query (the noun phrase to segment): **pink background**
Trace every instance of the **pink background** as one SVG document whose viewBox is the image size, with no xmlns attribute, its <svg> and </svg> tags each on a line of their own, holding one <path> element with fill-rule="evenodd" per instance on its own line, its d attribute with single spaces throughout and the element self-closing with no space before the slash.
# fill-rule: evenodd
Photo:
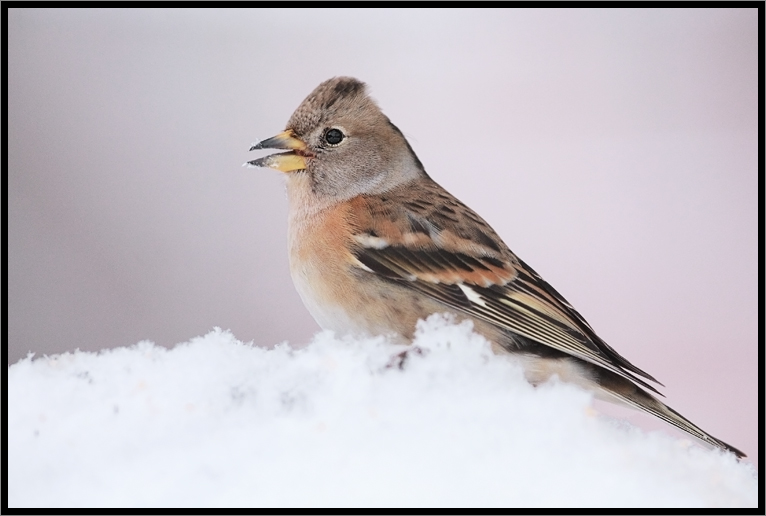
<svg viewBox="0 0 766 516">
<path fill-rule="evenodd" d="M 572 302 L 609 344 L 664 383 L 669 404 L 706 430 L 758 459 L 757 147 L 757 13 L 756 9 L 666 10 L 360 11 L 270 10 L 214 11 L 9 9 L 8 359 L 11 364 L 30 351 L 40 354 L 130 345 L 144 338 L 169 346 L 219 327 L 231 329 L 238 339 L 269 347 L 286 339 L 300 346 L 318 329 L 290 283 L 286 252 L 286 200 L 279 172 L 242 169 L 241 162 L 262 155 L 247 152 L 250 141 L 279 132 L 296 106 L 319 82 L 335 75 L 352 75 L 366 81 L 385 112 L 402 129 L 432 177 L 486 218 L 515 251 Z M 630 416 L 644 428 L 668 428 L 646 416 Z"/>
</svg>

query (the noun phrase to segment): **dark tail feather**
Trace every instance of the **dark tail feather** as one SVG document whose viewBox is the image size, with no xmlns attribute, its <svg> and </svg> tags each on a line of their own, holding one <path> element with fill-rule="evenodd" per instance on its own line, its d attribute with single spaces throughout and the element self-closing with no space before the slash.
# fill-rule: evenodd
<svg viewBox="0 0 766 516">
<path fill-rule="evenodd" d="M 609 371 L 599 368 L 595 371 L 597 378 L 597 383 L 613 396 L 625 403 L 638 409 L 653 415 L 673 426 L 702 441 L 716 447 L 733 453 L 740 459 L 746 456 L 742 451 L 714 437 L 701 429 L 679 413 L 658 400 L 653 396 L 625 379 Z"/>
</svg>

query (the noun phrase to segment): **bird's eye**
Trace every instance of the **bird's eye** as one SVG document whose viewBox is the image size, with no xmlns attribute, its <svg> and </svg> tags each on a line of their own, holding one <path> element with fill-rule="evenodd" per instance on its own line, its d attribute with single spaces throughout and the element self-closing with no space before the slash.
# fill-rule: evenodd
<svg viewBox="0 0 766 516">
<path fill-rule="evenodd" d="M 328 143 L 332 145 L 336 145 L 340 143 L 344 138 L 343 132 L 336 128 L 332 128 L 325 132 L 325 139 Z"/>
</svg>

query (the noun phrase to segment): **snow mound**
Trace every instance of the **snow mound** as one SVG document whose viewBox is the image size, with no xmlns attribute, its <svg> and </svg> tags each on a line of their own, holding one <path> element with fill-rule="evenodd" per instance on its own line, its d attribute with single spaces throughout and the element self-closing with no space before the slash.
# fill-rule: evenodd
<svg viewBox="0 0 766 516">
<path fill-rule="evenodd" d="M 168 350 L 148 342 L 98 353 L 78 352 L 21 361 L 8 368 L 8 502 L 10 507 L 455 507 L 756 507 L 758 492 L 755 468 L 717 450 L 709 450 L 595 415 L 589 393 L 555 381 L 534 389 L 524 379 L 520 368 L 508 358 L 492 355 L 488 342 L 472 332 L 470 323 L 455 324 L 439 315 L 419 324 L 415 344 L 423 353 L 408 352 L 402 364 L 395 356 L 403 349 L 382 338 L 340 339 L 328 332 L 318 333 L 308 347 L 296 351 L 284 343 L 270 350 L 243 343 L 219 329 Z"/>
</svg>

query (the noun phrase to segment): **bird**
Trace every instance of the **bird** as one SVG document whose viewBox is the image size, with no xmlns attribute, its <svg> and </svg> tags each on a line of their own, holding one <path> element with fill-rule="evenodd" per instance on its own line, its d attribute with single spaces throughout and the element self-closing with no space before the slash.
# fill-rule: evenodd
<svg viewBox="0 0 766 516">
<path fill-rule="evenodd" d="M 526 379 L 535 386 L 555 376 L 593 392 L 596 398 L 628 406 L 650 414 L 713 447 L 744 457 L 745 453 L 706 432 L 656 397 L 663 396 L 652 383 L 662 385 L 652 376 L 631 363 L 600 338 L 577 310 L 532 268 L 513 253 L 491 226 L 480 216 L 434 181 L 399 128 L 387 117 L 368 93 L 366 84 L 352 77 L 334 77 L 319 84 L 294 111 L 283 132 L 252 144 L 249 151 L 265 149 L 286 150 L 247 162 L 242 166 L 272 168 L 284 173 L 289 206 L 288 242 L 291 277 L 304 304 L 320 327 L 340 334 L 391 335 L 410 343 L 418 321 L 438 312 L 473 321 L 474 330 L 488 339 L 495 354 L 510 354 L 522 365 Z"/>
</svg>

